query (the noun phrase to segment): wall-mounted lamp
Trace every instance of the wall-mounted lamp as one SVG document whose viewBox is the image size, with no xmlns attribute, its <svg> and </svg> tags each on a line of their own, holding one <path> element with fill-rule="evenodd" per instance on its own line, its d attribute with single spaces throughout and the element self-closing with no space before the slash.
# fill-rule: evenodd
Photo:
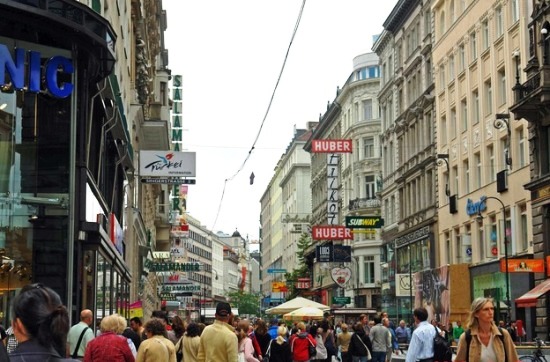
<svg viewBox="0 0 550 362">
<path fill-rule="evenodd" d="M 449 173 L 450 167 L 449 169 L 449 164 L 448 160 L 449 156 L 448 154 L 437 154 L 436 163 L 437 166 L 440 167 L 444 165 L 446 166 L 447 173 Z M 445 188 L 445 193 L 448 198 L 450 195 L 449 181 L 447 180 Z"/>
<path fill-rule="evenodd" d="M 4 110 L 7 106 L 7 103 L 4 103 L 0 104 L 0 110 Z"/>
</svg>

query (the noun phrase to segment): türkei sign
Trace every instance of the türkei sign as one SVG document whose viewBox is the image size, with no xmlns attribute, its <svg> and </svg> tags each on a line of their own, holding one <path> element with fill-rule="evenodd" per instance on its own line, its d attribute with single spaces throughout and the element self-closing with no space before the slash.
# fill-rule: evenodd
<svg viewBox="0 0 550 362">
<path fill-rule="evenodd" d="M 351 230 L 343 226 L 329 226 L 312 226 L 312 240 L 352 240 L 353 238 L 352 233 L 351 235 Z"/>
<path fill-rule="evenodd" d="M 311 153 L 352 153 L 352 139 L 340 140 L 324 140 L 313 140 L 312 143 Z"/>
</svg>

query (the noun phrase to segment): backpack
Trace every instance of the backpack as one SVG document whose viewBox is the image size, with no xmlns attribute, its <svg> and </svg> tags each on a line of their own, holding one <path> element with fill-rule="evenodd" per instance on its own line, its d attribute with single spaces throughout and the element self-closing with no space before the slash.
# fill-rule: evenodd
<svg viewBox="0 0 550 362">
<path fill-rule="evenodd" d="M 472 338 L 471 332 L 469 329 L 465 331 L 466 335 L 465 337 L 466 341 L 466 357 L 465 362 L 469 362 L 469 349 Z M 499 338 L 500 338 L 504 348 L 505 358 L 505 362 L 507 362 L 508 361 L 506 347 L 504 341 L 504 336 L 502 333 L 502 328 L 498 326 L 498 329 L 500 333 Z"/>
<path fill-rule="evenodd" d="M 436 327 L 434 326 L 436 333 L 434 339 L 434 346 L 433 344 L 434 353 L 433 362 L 443 362 L 452 361 L 452 350 L 450 342 L 447 339 L 440 335 Z"/>
</svg>

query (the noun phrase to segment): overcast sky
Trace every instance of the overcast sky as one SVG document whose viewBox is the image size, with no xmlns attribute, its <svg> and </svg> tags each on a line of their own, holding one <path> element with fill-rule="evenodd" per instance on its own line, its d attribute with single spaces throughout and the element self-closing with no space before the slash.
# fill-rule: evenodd
<svg viewBox="0 0 550 362">
<path fill-rule="evenodd" d="M 327 102 L 335 99 L 337 86 L 342 86 L 352 71 L 352 61 L 355 56 L 371 51 L 374 35 L 382 33 L 382 26 L 397 0 L 310 0 L 306 2 L 299 27 L 293 43 L 272 105 L 251 155 L 240 172 L 238 172 L 254 143 L 265 115 L 283 63 L 302 4 L 302 0 L 163 0 L 163 6 L 168 16 L 168 28 L 165 34 L 166 46 L 169 51 L 169 67 L 172 73 L 183 76 L 183 150 L 197 152 L 197 184 L 189 186 L 187 211 L 210 230 L 231 233 L 237 229 L 243 236 L 256 241 L 259 237 L 260 200 L 273 176 L 275 166 L 292 139 L 294 128 L 305 128 L 308 121 L 318 121 L 320 114 L 326 110 Z M 250 185 L 250 175 L 253 171 L 255 175 L 254 185 Z"/>
</svg>

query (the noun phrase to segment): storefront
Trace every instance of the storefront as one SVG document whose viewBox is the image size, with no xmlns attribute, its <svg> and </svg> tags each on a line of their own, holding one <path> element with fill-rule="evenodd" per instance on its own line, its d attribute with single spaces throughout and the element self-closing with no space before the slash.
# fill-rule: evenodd
<svg viewBox="0 0 550 362">
<path fill-rule="evenodd" d="M 120 236 L 115 244 L 111 241 L 121 234 L 116 225 L 123 224 L 123 189 L 127 170 L 132 167 L 125 121 L 116 78 L 111 75 L 115 59 L 114 51 L 115 33 L 108 22 L 87 6 L 71 0 L 33 2 L 0 1 L 1 22 L 0 27 L 0 249 L 2 264 L 0 268 L 0 311 L 4 324 L 10 324 L 9 304 L 20 288 L 29 283 L 40 282 L 50 286 L 59 293 L 70 311 L 74 322 L 81 308 L 91 308 L 99 317 L 117 311 L 127 314 L 130 276 L 124 260 L 125 242 Z"/>
</svg>

